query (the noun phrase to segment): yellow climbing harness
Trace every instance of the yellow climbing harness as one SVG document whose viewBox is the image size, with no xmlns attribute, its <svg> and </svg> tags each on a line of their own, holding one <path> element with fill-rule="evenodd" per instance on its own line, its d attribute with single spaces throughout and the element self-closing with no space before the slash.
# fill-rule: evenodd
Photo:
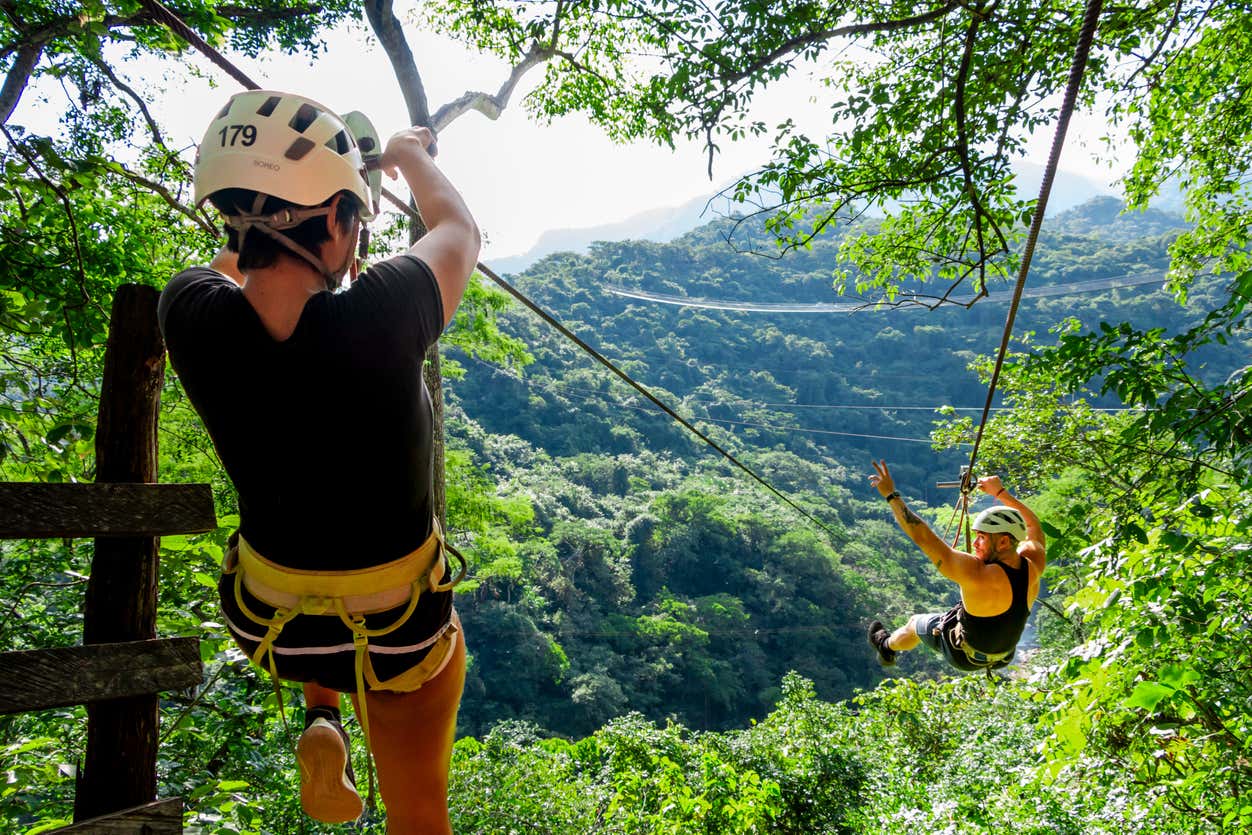
<svg viewBox="0 0 1252 835">
<path fill-rule="evenodd" d="M 459 551 L 447 544 L 436 520 L 430 536 L 418 549 L 394 561 L 363 569 L 336 571 L 315 571 L 294 569 L 274 563 L 256 552 L 242 536 L 238 538 L 237 557 L 224 565 L 224 574 L 234 574 L 234 599 L 242 614 L 268 630 L 250 659 L 269 670 L 274 682 L 280 713 L 285 717 L 273 645 L 285 626 L 298 615 L 336 615 L 353 633 L 357 706 L 367 750 L 371 750 L 365 691 L 367 682 L 371 689 L 408 692 L 419 688 L 442 669 L 455 646 L 458 624 L 455 616 L 421 648 L 431 647 L 423 661 L 404 673 L 384 681 L 378 679 L 368 654 L 369 640 L 389 634 L 404 625 L 414 613 L 423 592 L 449 592 L 466 577 L 467 563 Z M 368 629 L 365 616 L 397 608 L 406 605 L 402 614 L 386 627 Z M 276 609 L 271 617 L 260 616 L 247 607 L 243 593 L 244 587 L 257 599 Z M 460 561 L 460 571 L 446 583 L 446 550 Z"/>
<path fill-rule="evenodd" d="M 935 485 L 940 488 L 958 488 L 959 494 L 951 519 L 945 531 L 944 541 L 951 535 L 951 547 L 957 548 L 963 532 L 966 552 L 973 553 L 970 507 L 977 483 L 970 468 L 962 466 L 959 481 L 939 482 Z M 944 635 L 953 648 L 960 651 L 971 664 L 981 668 L 992 678 L 992 670 L 1015 655 L 1016 647 L 1006 652 L 996 653 L 984 653 L 970 646 L 965 637 L 964 625 L 960 620 L 958 607 L 946 613 L 935 632 Z"/>
<path fill-rule="evenodd" d="M 997 653 L 985 653 L 971 646 L 966 639 L 964 624 L 960 620 L 958 610 L 954 608 L 947 613 L 940 623 L 939 629 L 945 631 L 951 645 L 962 652 L 971 664 L 990 670 L 997 664 L 1013 657 L 1016 653 L 1016 646 L 1009 650 Z"/>
</svg>

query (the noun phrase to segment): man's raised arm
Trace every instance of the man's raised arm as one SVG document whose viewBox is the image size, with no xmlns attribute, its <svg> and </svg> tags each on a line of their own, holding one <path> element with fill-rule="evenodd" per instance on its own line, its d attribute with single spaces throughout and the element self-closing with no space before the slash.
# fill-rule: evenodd
<svg viewBox="0 0 1252 835">
<path fill-rule="evenodd" d="M 922 518 L 908 508 L 895 487 L 894 482 L 884 461 L 875 461 L 873 465 L 876 473 L 870 477 L 871 483 L 888 502 L 894 516 L 900 527 L 923 552 L 944 576 L 961 584 L 980 565 L 974 557 L 954 549 L 939 537 Z"/>
<path fill-rule="evenodd" d="M 427 128 L 413 127 L 398 132 L 390 138 L 380 160 L 381 169 L 390 176 L 402 175 L 408 185 L 429 232 L 411 247 L 409 252 L 423 260 L 433 273 L 443 298 L 444 325 L 451 321 L 477 263 L 481 241 L 479 228 L 459 193 L 433 162 L 429 149 L 434 141 L 434 134 Z"/>
<path fill-rule="evenodd" d="M 979 479 L 978 488 L 1006 506 L 1015 509 L 1021 514 L 1027 529 L 1027 541 L 1030 545 L 1030 553 L 1024 555 L 1036 563 L 1038 570 L 1042 571 L 1046 562 L 1046 538 L 1039 519 L 1031 509 L 1011 494 L 1002 484 L 999 476 L 989 476 Z"/>
</svg>

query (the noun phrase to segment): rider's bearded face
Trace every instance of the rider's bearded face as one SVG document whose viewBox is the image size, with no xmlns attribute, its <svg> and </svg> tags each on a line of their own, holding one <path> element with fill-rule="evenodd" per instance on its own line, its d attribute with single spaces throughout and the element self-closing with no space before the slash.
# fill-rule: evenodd
<svg viewBox="0 0 1252 835">
<path fill-rule="evenodd" d="M 1002 549 L 1002 544 L 1006 539 L 1005 534 L 992 534 L 979 531 L 976 536 L 974 542 L 974 551 L 977 558 L 985 563 L 995 558 Z"/>
<path fill-rule="evenodd" d="M 991 562 L 1008 551 L 1012 550 L 1013 538 L 1006 533 L 986 533 L 980 530 L 974 540 L 974 556 L 985 562 Z"/>
</svg>

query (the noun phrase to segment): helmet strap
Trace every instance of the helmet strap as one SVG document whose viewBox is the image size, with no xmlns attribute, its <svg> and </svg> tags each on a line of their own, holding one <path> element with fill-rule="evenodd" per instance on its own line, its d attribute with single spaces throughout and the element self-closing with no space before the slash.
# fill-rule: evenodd
<svg viewBox="0 0 1252 835">
<path fill-rule="evenodd" d="M 328 288 L 333 288 L 344 270 L 335 275 L 320 257 L 283 234 L 280 230 L 293 228 L 312 218 L 329 216 L 332 206 L 324 206 L 308 208 L 287 208 L 268 215 L 259 214 L 267 195 L 257 194 L 251 212 L 225 216 L 224 223 L 238 233 L 238 248 L 242 251 L 248 232 L 255 229 L 270 237 L 312 265 L 325 280 Z"/>
</svg>

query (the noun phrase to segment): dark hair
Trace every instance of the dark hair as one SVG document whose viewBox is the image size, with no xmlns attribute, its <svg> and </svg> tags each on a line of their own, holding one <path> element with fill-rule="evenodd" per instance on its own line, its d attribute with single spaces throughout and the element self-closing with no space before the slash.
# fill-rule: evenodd
<svg viewBox="0 0 1252 835">
<path fill-rule="evenodd" d="M 244 248 L 240 251 L 238 231 L 226 226 L 227 249 L 239 255 L 238 262 L 239 270 L 271 267 L 281 254 L 295 255 L 289 248 L 265 233 L 255 229 L 251 230 L 244 239 Z M 330 238 L 324 217 L 313 217 L 291 229 L 281 230 L 281 234 L 316 254 L 321 244 Z M 218 210 L 227 215 L 252 214 L 257 192 L 250 190 L 233 188 L 219 190 L 208 198 Z M 334 220 L 345 233 L 349 231 L 355 218 L 359 217 L 361 205 L 357 197 L 349 191 L 341 190 L 337 195 L 341 197 Z M 299 208 L 297 204 L 267 195 L 259 214 L 272 214 L 286 208 Z M 327 205 L 333 200 L 333 196 L 319 206 Z"/>
</svg>

